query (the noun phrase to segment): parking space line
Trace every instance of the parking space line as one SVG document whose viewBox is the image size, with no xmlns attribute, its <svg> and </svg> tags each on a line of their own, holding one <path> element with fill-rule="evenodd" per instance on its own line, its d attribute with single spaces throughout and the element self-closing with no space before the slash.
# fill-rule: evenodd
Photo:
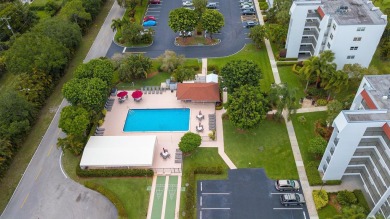
<svg viewBox="0 0 390 219">
<path fill-rule="evenodd" d="M 303 212 L 304 219 L 306 219 L 306 215 L 304 211 Z"/>
<path fill-rule="evenodd" d="M 201 184 L 201 192 L 202 190 L 203 187 L 202 186 L 202 181 Z"/>
<path fill-rule="evenodd" d="M 200 208 L 203 210 L 230 210 L 230 208 Z"/>
<path fill-rule="evenodd" d="M 273 208 L 273 210 L 303 210 L 303 208 Z"/>
<path fill-rule="evenodd" d="M 202 193 L 202 195 L 230 195 L 230 193 Z"/>
<path fill-rule="evenodd" d="M 152 13 L 159 12 L 161 11 L 152 11 L 148 10 L 147 13 Z"/>
<path fill-rule="evenodd" d="M 278 195 L 291 194 L 295 194 L 293 193 L 269 193 L 272 195 Z"/>
<path fill-rule="evenodd" d="M 200 196 L 200 206 L 202 206 L 202 196 Z"/>
</svg>

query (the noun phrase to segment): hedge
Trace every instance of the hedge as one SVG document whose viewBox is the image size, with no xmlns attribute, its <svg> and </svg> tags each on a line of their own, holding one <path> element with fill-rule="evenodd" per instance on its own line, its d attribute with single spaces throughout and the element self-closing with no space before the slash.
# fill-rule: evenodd
<svg viewBox="0 0 390 219">
<path fill-rule="evenodd" d="M 324 190 L 313 190 L 312 194 L 313 196 L 314 202 L 317 210 L 321 209 L 327 205 L 329 200 L 327 192 Z"/>
<path fill-rule="evenodd" d="M 305 168 L 307 175 L 310 186 L 320 185 L 324 184 L 323 183 L 317 168 L 318 168 L 318 162 L 313 161 L 309 161 L 307 165 L 305 165 Z"/>
<path fill-rule="evenodd" d="M 279 61 L 298 61 L 298 58 L 279 58 Z"/>
<path fill-rule="evenodd" d="M 219 175 L 223 173 L 223 167 L 221 166 L 210 166 L 206 167 L 199 167 L 193 168 L 186 172 L 187 177 L 188 181 L 188 185 L 186 189 L 186 197 L 184 205 L 184 209 L 186 218 L 195 218 L 194 210 L 196 207 L 196 189 L 195 174 L 210 174 Z"/>
<path fill-rule="evenodd" d="M 360 190 L 354 190 L 353 192 L 355 195 L 357 199 L 360 206 L 362 206 L 368 213 L 370 210 L 370 208 L 362 191 Z"/>
<path fill-rule="evenodd" d="M 145 176 L 152 177 L 154 174 L 153 170 L 149 169 L 87 169 L 85 170 L 81 169 L 79 165 L 77 165 L 76 170 L 76 174 L 80 177 L 114 177 L 135 176 Z"/>
<path fill-rule="evenodd" d="M 100 193 L 106 197 L 113 203 L 116 208 L 118 212 L 118 218 L 120 219 L 124 218 L 122 219 L 128 218 L 128 216 L 123 203 L 122 202 L 116 195 L 115 193 L 114 193 L 110 190 L 100 185 L 90 181 L 88 181 L 84 183 L 84 186 L 88 188 L 96 191 Z"/>
<path fill-rule="evenodd" d="M 298 63 L 296 62 L 298 61 L 281 61 L 283 62 L 278 61 L 277 64 L 277 66 L 291 66 Z"/>
</svg>

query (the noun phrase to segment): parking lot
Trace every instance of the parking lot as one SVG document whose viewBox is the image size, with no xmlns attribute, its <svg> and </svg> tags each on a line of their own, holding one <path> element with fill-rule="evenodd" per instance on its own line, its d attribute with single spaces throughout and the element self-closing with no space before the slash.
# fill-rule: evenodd
<svg viewBox="0 0 390 219">
<path fill-rule="evenodd" d="M 197 186 L 197 194 L 198 198 L 197 209 L 197 219 L 226 218 L 244 218 L 248 219 L 261 218 L 296 219 L 308 219 L 309 215 L 307 211 L 306 205 L 300 206 L 290 206 L 286 207 L 280 203 L 280 196 L 287 192 L 280 192 L 275 189 L 275 181 L 268 179 L 263 169 L 238 169 L 229 171 L 227 180 L 208 180 L 198 181 Z M 298 192 L 302 194 L 303 191 Z"/>
</svg>

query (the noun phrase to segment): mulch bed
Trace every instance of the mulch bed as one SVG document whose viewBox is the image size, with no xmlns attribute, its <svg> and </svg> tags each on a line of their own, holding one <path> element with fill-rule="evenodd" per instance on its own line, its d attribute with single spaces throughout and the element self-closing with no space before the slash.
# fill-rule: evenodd
<svg viewBox="0 0 390 219">
<path fill-rule="evenodd" d="M 341 213 L 341 206 L 337 201 L 337 194 L 329 194 L 329 202 L 328 204 L 334 207 L 337 211 L 337 212 Z"/>
<path fill-rule="evenodd" d="M 218 41 L 215 39 L 205 38 L 202 36 L 195 36 L 191 37 L 185 37 L 187 38 L 177 37 L 176 39 L 176 43 L 181 46 L 186 46 L 202 44 L 203 45 L 212 45 L 216 43 Z"/>
</svg>

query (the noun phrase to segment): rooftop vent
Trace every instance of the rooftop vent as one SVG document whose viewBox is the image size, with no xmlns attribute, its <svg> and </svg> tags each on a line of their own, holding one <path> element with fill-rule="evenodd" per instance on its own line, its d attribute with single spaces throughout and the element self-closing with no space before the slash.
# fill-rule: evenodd
<svg viewBox="0 0 390 219">
<path fill-rule="evenodd" d="M 374 11 L 379 10 L 379 7 L 373 7 L 372 6 L 371 11 Z"/>
<path fill-rule="evenodd" d="M 352 5 L 361 6 L 364 5 L 360 2 L 356 0 L 353 0 L 349 3 Z"/>
</svg>

